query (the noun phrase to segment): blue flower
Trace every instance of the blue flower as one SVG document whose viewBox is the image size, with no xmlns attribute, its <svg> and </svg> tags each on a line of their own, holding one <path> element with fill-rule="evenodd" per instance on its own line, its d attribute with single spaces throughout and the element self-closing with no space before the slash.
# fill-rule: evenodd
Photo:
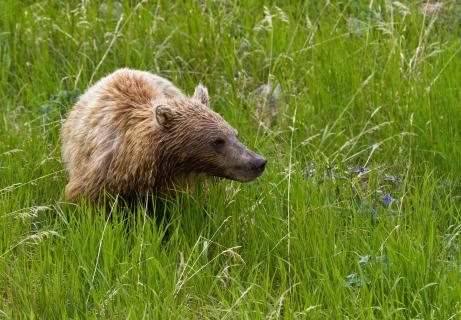
<svg viewBox="0 0 461 320">
<path fill-rule="evenodd" d="M 390 195 L 386 193 L 385 196 L 384 200 L 384 204 L 387 206 L 391 204 L 393 202 L 393 198 Z"/>
<path fill-rule="evenodd" d="M 312 175 L 314 175 L 315 171 L 315 167 L 314 163 L 311 163 L 310 162 L 309 167 L 306 171 L 304 177 L 306 180 Z"/>
<path fill-rule="evenodd" d="M 310 174 L 309 170 L 306 170 L 304 177 L 304 179 L 308 180 L 307 179 L 309 178 Z"/>
</svg>

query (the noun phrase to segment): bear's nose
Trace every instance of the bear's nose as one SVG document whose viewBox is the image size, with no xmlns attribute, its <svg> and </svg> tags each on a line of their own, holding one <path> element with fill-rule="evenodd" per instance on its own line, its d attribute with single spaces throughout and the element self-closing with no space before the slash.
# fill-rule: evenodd
<svg viewBox="0 0 461 320">
<path fill-rule="evenodd" d="M 265 158 L 259 156 L 253 161 L 252 166 L 255 170 L 257 170 L 261 172 L 264 171 L 267 161 Z"/>
</svg>

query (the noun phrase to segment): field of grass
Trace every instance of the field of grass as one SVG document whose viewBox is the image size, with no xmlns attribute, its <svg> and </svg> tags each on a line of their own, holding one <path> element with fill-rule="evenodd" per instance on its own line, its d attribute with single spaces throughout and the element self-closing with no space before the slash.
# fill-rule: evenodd
<svg viewBox="0 0 461 320">
<path fill-rule="evenodd" d="M 461 6 L 455 1 L 444 2 L 364 0 L 334 1 L 177 1 L 35 1 L 1 0 L 0 11 L 0 318 L 63 318 L 292 319 L 459 319 L 461 315 L 461 180 Z M 223 181 L 191 196 L 180 193 L 168 203 L 170 218 L 146 217 L 143 205 L 131 209 L 115 206 L 108 221 L 105 206 L 66 203 L 62 192 L 67 180 L 60 156 L 59 133 L 62 121 L 78 95 L 99 78 L 123 66 L 151 71 L 168 78 L 191 95 L 198 81 L 209 87 L 213 107 L 238 130 L 242 141 L 269 160 L 265 175 L 250 184 Z"/>
</svg>

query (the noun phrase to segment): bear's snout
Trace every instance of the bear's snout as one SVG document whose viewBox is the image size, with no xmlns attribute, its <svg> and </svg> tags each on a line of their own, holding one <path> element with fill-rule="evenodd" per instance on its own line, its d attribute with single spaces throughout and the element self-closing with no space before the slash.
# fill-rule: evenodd
<svg viewBox="0 0 461 320">
<path fill-rule="evenodd" d="M 263 156 L 259 155 L 242 145 L 242 149 L 244 149 L 236 163 L 236 165 L 228 176 L 232 179 L 243 182 L 251 181 L 262 175 L 266 167 L 267 161 Z"/>
<path fill-rule="evenodd" d="M 256 171 L 261 173 L 264 171 L 267 161 L 264 157 L 259 156 L 255 156 L 257 157 L 251 162 L 251 165 L 252 169 Z"/>
</svg>

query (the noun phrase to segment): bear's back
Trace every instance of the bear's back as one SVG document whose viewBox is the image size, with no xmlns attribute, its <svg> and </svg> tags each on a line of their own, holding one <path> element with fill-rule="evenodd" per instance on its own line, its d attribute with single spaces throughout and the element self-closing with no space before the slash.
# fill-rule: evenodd
<svg viewBox="0 0 461 320">
<path fill-rule="evenodd" d="M 143 104 L 153 100 L 178 97 L 185 95 L 179 89 L 168 80 L 159 76 L 153 74 L 149 72 L 122 68 L 103 78 L 91 87 L 81 96 L 77 105 L 83 105 L 94 108 L 95 102 L 101 102 L 102 105 L 113 102 L 118 103 L 129 102 L 133 104 Z"/>
</svg>

